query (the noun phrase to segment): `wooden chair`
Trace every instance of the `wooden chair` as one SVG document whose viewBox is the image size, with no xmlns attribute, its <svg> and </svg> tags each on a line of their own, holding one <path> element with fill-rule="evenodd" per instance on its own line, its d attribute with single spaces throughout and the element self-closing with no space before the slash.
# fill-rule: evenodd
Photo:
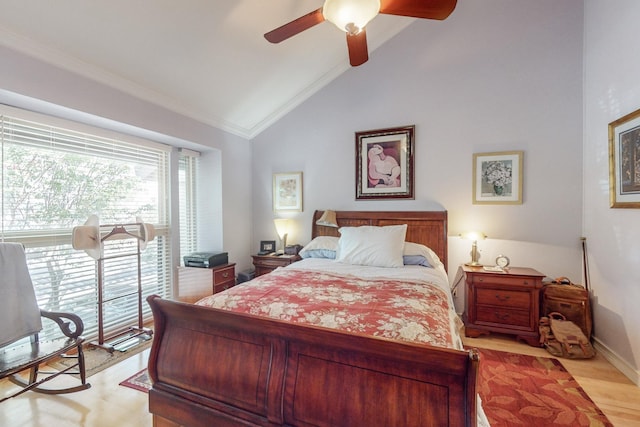
<svg viewBox="0 0 640 427">
<path fill-rule="evenodd" d="M 0 402 L 30 390 L 48 394 L 57 394 L 75 392 L 89 388 L 90 384 L 86 382 L 85 364 L 82 346 L 84 325 L 80 317 L 71 313 L 54 312 L 43 310 L 38 307 L 32 283 L 28 271 L 24 249 L 21 244 L 9 243 L 0 243 L 0 326 L 0 379 L 7 378 L 14 383 L 22 387 L 19 391 L 1 399 Z M 80 384 L 63 388 L 42 388 L 42 384 L 62 374 L 78 374 Z M 39 340 L 39 333 L 42 329 L 42 317 L 54 322 L 60 327 L 61 337 L 43 341 Z M 69 366 L 57 372 L 39 372 L 40 365 L 61 357 L 77 359 Z M 30 336 L 29 342 L 20 345 L 15 342 Z M 29 369 L 28 380 L 19 374 Z"/>
</svg>

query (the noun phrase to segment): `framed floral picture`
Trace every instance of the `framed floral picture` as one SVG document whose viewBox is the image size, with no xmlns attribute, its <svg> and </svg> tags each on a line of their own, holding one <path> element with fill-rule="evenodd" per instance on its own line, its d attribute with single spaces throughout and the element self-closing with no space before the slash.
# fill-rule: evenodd
<svg viewBox="0 0 640 427">
<path fill-rule="evenodd" d="M 610 208 L 640 208 L 640 110 L 637 110 L 609 124 L 609 174 Z"/>
<path fill-rule="evenodd" d="M 302 172 L 292 172 L 290 173 L 277 173 L 273 174 L 273 211 L 303 211 L 302 200 Z"/>
<path fill-rule="evenodd" d="M 506 152 L 478 153 L 473 155 L 473 204 L 522 204 L 522 187 L 523 151 L 508 151 Z"/>
<path fill-rule="evenodd" d="M 369 199 L 414 199 L 414 137 L 415 125 L 403 127 L 356 132 L 356 200 Z"/>
</svg>

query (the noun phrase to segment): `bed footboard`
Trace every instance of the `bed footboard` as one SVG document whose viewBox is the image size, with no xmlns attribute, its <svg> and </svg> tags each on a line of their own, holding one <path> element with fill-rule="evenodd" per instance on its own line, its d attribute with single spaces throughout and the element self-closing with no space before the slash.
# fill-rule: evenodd
<svg viewBox="0 0 640 427">
<path fill-rule="evenodd" d="M 147 298 L 153 312 L 155 324 L 154 339 L 149 362 L 149 374 L 153 383 L 149 396 L 149 409 L 157 426 L 350 426 L 472 426 L 476 424 L 476 381 L 478 358 L 476 353 L 392 341 L 175 302 L 152 296 Z"/>
</svg>

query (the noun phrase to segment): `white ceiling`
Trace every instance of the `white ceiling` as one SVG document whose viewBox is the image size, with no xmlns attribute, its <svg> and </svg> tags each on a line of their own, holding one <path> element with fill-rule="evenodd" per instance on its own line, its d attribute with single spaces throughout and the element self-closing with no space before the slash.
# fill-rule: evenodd
<svg viewBox="0 0 640 427">
<path fill-rule="evenodd" d="M 252 138 L 340 74 L 350 68 L 344 34 L 327 21 L 279 44 L 271 44 L 264 39 L 263 34 L 285 23 L 322 6 L 323 0 L 4 0 L 0 0 L 0 42 L 6 46 L 165 107 L 173 111 L 243 137 Z M 415 20 L 403 17 L 379 15 L 366 27 L 370 57 L 375 56 L 375 49 Z"/>
</svg>

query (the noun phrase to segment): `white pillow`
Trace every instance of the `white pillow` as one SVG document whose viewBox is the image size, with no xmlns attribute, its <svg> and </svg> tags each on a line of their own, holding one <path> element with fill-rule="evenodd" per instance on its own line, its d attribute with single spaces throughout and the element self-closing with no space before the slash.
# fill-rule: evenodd
<svg viewBox="0 0 640 427">
<path fill-rule="evenodd" d="M 443 265 L 437 254 L 433 250 L 426 246 L 421 244 L 410 242 L 404 242 L 403 255 L 408 256 L 424 256 L 430 265 L 435 268 L 441 265 Z"/>
<path fill-rule="evenodd" d="M 331 236 L 319 236 L 303 247 L 299 254 L 302 258 L 335 258 L 338 245 L 339 238 Z"/>
<path fill-rule="evenodd" d="M 351 264 L 384 267 L 403 267 L 403 259 L 404 241 L 406 234 L 407 224 L 380 227 L 374 226 L 346 227 L 339 228 L 340 236 L 336 260 L 342 262 Z"/>
</svg>

